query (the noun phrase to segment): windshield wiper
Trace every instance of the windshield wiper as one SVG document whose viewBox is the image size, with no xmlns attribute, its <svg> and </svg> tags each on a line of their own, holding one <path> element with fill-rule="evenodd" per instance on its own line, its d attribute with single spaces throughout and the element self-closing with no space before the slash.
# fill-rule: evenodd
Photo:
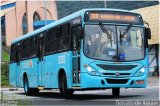
<svg viewBox="0 0 160 106">
<path fill-rule="evenodd" d="M 120 37 L 123 38 L 125 36 L 132 26 L 132 24 L 130 24 L 130 26 L 129 24 L 123 33 Z"/>
<path fill-rule="evenodd" d="M 110 39 L 111 46 L 112 48 L 112 37 L 110 33 L 109 35 L 109 33 L 105 26 L 101 23 L 99 25 L 102 31 L 106 34 L 107 34 L 107 38 Z"/>
<path fill-rule="evenodd" d="M 119 30 L 120 36 L 120 43 L 122 47 L 122 37 L 123 39 L 120 28 Z"/>
<path fill-rule="evenodd" d="M 119 38 L 120 36 L 120 42 L 122 47 L 122 39 L 128 32 L 132 26 L 132 24 L 131 24 L 129 25 L 128 25 L 124 32 L 122 33 L 124 34 L 121 34 L 121 30 L 119 28 L 120 33 L 119 31 L 120 35 Z"/>
</svg>

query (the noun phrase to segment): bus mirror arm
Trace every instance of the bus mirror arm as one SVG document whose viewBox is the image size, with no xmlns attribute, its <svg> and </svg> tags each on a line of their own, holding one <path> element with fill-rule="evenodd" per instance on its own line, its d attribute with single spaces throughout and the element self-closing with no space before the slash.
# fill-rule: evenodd
<svg viewBox="0 0 160 106">
<path fill-rule="evenodd" d="M 147 37 L 147 39 L 151 39 L 151 29 L 149 28 L 145 28 L 145 33 Z"/>
<path fill-rule="evenodd" d="M 144 24 L 148 26 L 146 27 L 145 28 L 145 33 L 147 37 L 145 38 L 150 39 L 151 39 L 151 30 L 149 26 L 149 23 L 145 21 L 144 20 Z"/>
</svg>

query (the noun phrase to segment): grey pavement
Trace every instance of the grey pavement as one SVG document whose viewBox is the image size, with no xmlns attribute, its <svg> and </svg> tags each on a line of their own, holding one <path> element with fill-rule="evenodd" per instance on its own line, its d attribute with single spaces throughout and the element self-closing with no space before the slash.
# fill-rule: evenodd
<svg viewBox="0 0 160 106">
<path fill-rule="evenodd" d="M 129 102 L 130 105 L 132 105 L 136 103 L 143 103 L 143 101 L 144 101 L 148 104 L 144 106 L 150 106 L 150 103 L 153 103 L 152 106 L 158 106 L 159 104 L 158 99 L 159 101 L 159 90 L 160 92 L 159 85 L 159 81 L 158 77 L 149 77 L 148 81 L 148 85 L 147 88 L 129 88 L 127 89 L 123 88 L 121 89 L 121 93 L 119 97 L 113 97 L 111 91 L 111 89 L 101 90 L 83 91 L 75 91 L 73 96 L 71 99 L 67 100 L 62 97 L 59 92 L 59 90 L 46 90 L 40 91 L 40 93 L 39 95 L 31 96 L 26 96 L 24 93 L 23 88 L 19 88 L 18 90 L 10 91 L 9 88 L 2 88 L 3 100 L 4 101 L 8 101 L 2 103 L 4 104 L 8 102 L 11 103 L 12 104 L 16 104 L 25 105 L 23 104 L 30 105 L 120 105 L 118 106 L 122 105 L 123 106 Z M 16 102 L 17 103 L 12 103 L 12 102 Z"/>
</svg>

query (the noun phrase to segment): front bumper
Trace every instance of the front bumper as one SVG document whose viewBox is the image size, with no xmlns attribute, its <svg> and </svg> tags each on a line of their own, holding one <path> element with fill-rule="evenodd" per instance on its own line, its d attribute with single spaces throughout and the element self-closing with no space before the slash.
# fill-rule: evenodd
<svg viewBox="0 0 160 106">
<path fill-rule="evenodd" d="M 97 89 L 96 88 L 98 89 L 105 88 L 103 89 L 108 88 L 145 88 L 147 85 L 147 74 L 142 75 L 144 76 L 138 77 L 108 77 L 96 76 L 92 76 L 87 73 L 81 73 L 81 89 L 93 89 L 91 88 L 95 89 L 93 88 Z M 142 84 L 137 84 L 136 81 L 138 80 L 142 80 L 145 82 Z M 108 78 L 111 81 L 109 82 L 108 83 Z M 113 84 L 112 82 L 113 80 Z"/>
</svg>

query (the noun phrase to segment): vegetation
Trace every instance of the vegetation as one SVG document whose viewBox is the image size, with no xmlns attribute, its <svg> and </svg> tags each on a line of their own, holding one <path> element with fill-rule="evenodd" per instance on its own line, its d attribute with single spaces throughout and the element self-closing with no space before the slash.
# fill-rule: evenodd
<svg viewBox="0 0 160 106">
<path fill-rule="evenodd" d="M 8 86 L 9 85 L 9 81 L 8 83 L 9 80 L 8 77 L 4 76 L 6 75 L 1 75 L 2 83 L 1 81 L 1 86 Z"/>
<path fill-rule="evenodd" d="M 2 48 L 2 54 L 1 58 L 2 56 L 1 69 L 1 84 L 2 88 L 4 86 L 9 86 L 9 65 L 8 65 L 10 57 L 9 54 L 9 49 L 11 48 L 4 46 Z"/>
<path fill-rule="evenodd" d="M 1 86 L 9 86 L 9 70 L 8 63 L 2 63 L 1 66 Z"/>
<path fill-rule="evenodd" d="M 9 53 L 3 50 L 2 53 L 2 62 L 9 62 L 9 57 L 10 59 L 9 54 Z"/>
</svg>

